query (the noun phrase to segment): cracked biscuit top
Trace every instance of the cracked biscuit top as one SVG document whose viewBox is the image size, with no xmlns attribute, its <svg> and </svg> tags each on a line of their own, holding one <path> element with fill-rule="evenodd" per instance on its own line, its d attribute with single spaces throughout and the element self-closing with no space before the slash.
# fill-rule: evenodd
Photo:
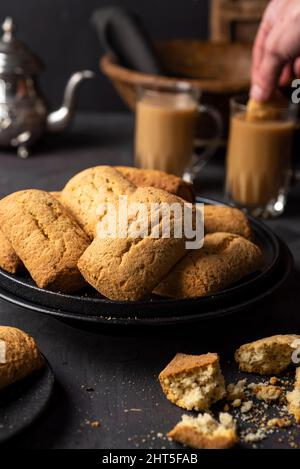
<svg viewBox="0 0 300 469">
<path fill-rule="evenodd" d="M 66 185 L 61 194 L 61 199 L 63 204 L 74 217 L 79 224 L 85 231 L 92 240 L 96 234 L 97 224 L 99 220 L 99 208 L 101 204 L 110 203 L 116 204 L 118 201 L 118 197 L 132 194 L 136 190 L 136 186 L 127 179 L 118 171 L 115 168 L 107 166 L 99 166 L 87 169 L 75 175 Z"/>
<path fill-rule="evenodd" d="M 194 297 L 199 297 L 215 293 L 236 282 L 247 275 L 260 269 L 262 264 L 262 254 L 259 247 L 243 237 L 229 233 L 218 232 L 205 235 L 203 248 L 189 251 L 175 266 L 155 289 L 155 293 L 161 296 L 180 299 Z"/>
<path fill-rule="evenodd" d="M 66 210 L 53 196 L 46 192 L 38 190 L 25 190 L 11 194 L 0 201 L 0 221 L 3 232 L 11 244 L 15 252 L 22 261 L 34 280 L 40 288 L 44 288 L 55 291 L 69 292 L 77 290 L 83 286 L 84 282 L 77 267 L 78 260 L 89 244 L 87 236 L 74 220 L 70 218 Z"/>
<path fill-rule="evenodd" d="M 186 240 L 184 236 L 176 237 L 173 231 L 175 220 L 183 228 L 184 220 L 171 212 L 170 225 L 170 237 L 161 236 L 162 227 L 169 219 L 167 214 L 158 213 L 157 225 L 153 226 L 151 222 L 151 207 L 156 204 L 164 203 L 168 205 L 178 203 L 178 207 L 183 207 L 183 200 L 160 189 L 139 187 L 135 191 L 130 198 L 129 202 L 138 207 L 143 203 L 147 210 L 144 219 L 142 207 L 132 214 L 132 218 L 128 219 L 128 232 L 125 238 L 118 237 L 104 238 L 96 237 L 80 259 L 78 265 L 83 277 L 99 292 L 111 300 L 137 300 L 152 292 L 153 289 L 169 271 L 184 255 L 186 251 Z M 132 235 L 139 223 L 144 224 L 144 220 L 149 232 L 144 237 Z M 101 220 L 104 226 L 110 216 L 108 212 Z M 160 233 L 158 237 L 152 236 L 155 230 Z"/>
</svg>

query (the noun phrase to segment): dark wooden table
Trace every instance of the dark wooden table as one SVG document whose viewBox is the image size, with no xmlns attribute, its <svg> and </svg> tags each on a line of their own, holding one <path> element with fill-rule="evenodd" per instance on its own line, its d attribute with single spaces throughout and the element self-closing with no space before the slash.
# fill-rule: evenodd
<svg viewBox="0 0 300 469">
<path fill-rule="evenodd" d="M 244 342 L 275 333 L 300 333 L 300 215 L 299 210 L 300 192 L 296 185 L 291 194 L 287 211 L 282 218 L 267 223 L 287 242 L 294 255 L 296 267 L 295 274 L 284 288 L 270 299 L 261 303 L 247 312 L 228 318 L 205 322 L 186 330 L 154 330 L 128 335 L 127 330 L 119 331 L 118 336 L 107 333 L 102 335 L 84 332 L 42 315 L 0 301 L 0 324 L 20 327 L 35 337 L 41 349 L 53 367 L 57 382 L 55 393 L 48 409 L 34 425 L 9 443 L 7 447 L 22 448 L 172 448 L 177 446 L 161 437 L 179 420 L 183 411 L 167 402 L 156 379 L 160 371 L 176 352 L 196 353 L 219 352 L 222 358 L 222 365 L 226 377 L 229 381 L 239 376 L 233 361 L 234 348 Z M 73 174 L 87 167 L 100 164 L 130 164 L 132 160 L 132 142 L 133 122 L 131 116 L 124 114 L 82 114 L 77 119 L 73 130 L 67 135 L 48 138 L 27 161 L 20 160 L 12 153 L 0 153 L 0 196 L 19 189 L 35 187 L 50 190 L 59 190 Z M 199 183 L 203 195 L 221 197 L 224 173 L 222 159 L 215 158 L 202 172 Z M 290 447 L 284 436 L 281 443 L 276 435 L 264 440 L 257 447 Z M 93 428 L 90 423 L 96 420 L 100 422 L 99 428 Z M 300 431 L 295 435 L 296 442 L 300 443 Z"/>
</svg>

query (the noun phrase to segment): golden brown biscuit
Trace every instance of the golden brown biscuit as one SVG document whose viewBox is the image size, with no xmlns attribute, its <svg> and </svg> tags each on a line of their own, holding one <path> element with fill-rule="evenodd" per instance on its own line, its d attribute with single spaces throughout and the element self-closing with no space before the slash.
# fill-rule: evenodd
<svg viewBox="0 0 300 469">
<path fill-rule="evenodd" d="M 204 239 L 204 245 L 201 249 L 189 251 L 184 257 L 170 272 L 155 289 L 154 292 L 161 296 L 181 299 L 182 298 L 200 297 L 218 292 L 241 279 L 245 276 L 260 269 L 262 264 L 262 255 L 259 247 L 243 237 L 234 234 L 220 233 L 207 234 Z"/>
<path fill-rule="evenodd" d="M 250 223 L 245 215 L 241 210 L 234 208 L 217 205 L 210 205 L 204 204 L 204 228 L 206 234 L 218 232 L 225 232 L 239 235 L 251 240 L 253 237 L 252 231 Z"/>
<path fill-rule="evenodd" d="M 247 107 L 246 117 L 248 121 L 273 121 L 279 119 L 283 109 L 286 109 L 288 104 L 286 100 L 282 95 L 276 94 L 270 98 L 268 102 L 260 103 L 253 99 L 249 99 Z"/>
<path fill-rule="evenodd" d="M 17 255 L 11 244 L 2 231 L 0 229 L 0 268 L 12 274 L 16 274 L 19 269 L 22 265 L 22 263 L 20 259 Z"/>
<path fill-rule="evenodd" d="M 168 400 L 180 407 L 189 410 L 208 410 L 212 404 L 223 398 L 225 394 L 225 388 L 224 379 L 220 369 L 219 358 L 216 353 L 209 353 L 201 355 L 189 355 L 178 353 L 173 359 L 159 375 L 159 380 L 162 388 Z"/>
<path fill-rule="evenodd" d="M 195 198 L 192 185 L 179 177 L 162 171 L 157 170 L 141 169 L 133 167 L 117 166 L 115 168 L 119 171 L 136 186 L 147 187 L 154 187 L 176 195 L 189 202 L 194 202 Z"/>
<path fill-rule="evenodd" d="M 16 274 L 22 266 L 22 262 L 14 250 L 11 244 L 8 240 L 0 229 L 0 268 L 12 274 Z M 50 192 L 51 196 L 52 194 L 59 202 L 61 199 L 61 192 Z"/>
<path fill-rule="evenodd" d="M 147 211 L 144 220 L 142 212 L 138 211 L 132 218 L 129 225 L 129 235 L 125 238 L 111 238 L 103 239 L 96 237 L 93 242 L 80 259 L 78 265 L 83 277 L 98 291 L 103 295 L 113 300 L 137 300 L 150 293 L 163 277 L 184 255 L 186 251 L 186 241 L 184 237 L 176 238 L 173 233 L 174 219 L 172 214 L 171 222 L 170 237 L 153 237 L 154 228 L 149 224 L 151 210 L 150 205 L 163 203 L 169 205 L 176 203 L 182 208 L 184 202 L 180 198 L 159 189 L 139 187 L 128 201 L 137 204 L 144 203 Z M 131 236 L 130 232 L 138 221 L 140 225 L 145 221 L 148 232 L 148 236 L 142 237 Z M 157 226 L 161 226 L 169 217 L 164 215 Z M 104 225 L 109 217 L 108 213 L 101 218 Z M 180 222 L 183 228 L 183 217 Z"/>
<path fill-rule="evenodd" d="M 44 366 L 44 361 L 33 338 L 24 332 L 16 328 L 3 326 L 0 326 L 0 389 L 2 389 L 17 381 L 22 379 Z"/>
<path fill-rule="evenodd" d="M 285 370 L 292 362 L 293 344 L 295 340 L 300 339 L 300 335 L 290 334 L 288 335 L 276 335 L 245 344 L 238 348 L 235 353 L 235 359 L 238 363 L 241 370 L 246 372 L 262 374 L 278 374 Z"/>
<path fill-rule="evenodd" d="M 219 417 L 220 423 L 207 413 L 203 414 L 199 414 L 196 418 L 186 415 L 182 415 L 182 420 L 168 433 L 168 437 L 182 444 L 195 449 L 228 449 L 235 445 L 238 441 L 235 422 L 230 414 L 226 413 L 220 413 Z"/>
<path fill-rule="evenodd" d="M 70 218 L 63 206 L 52 196 L 45 192 L 37 190 L 25 190 L 9 195 L 0 201 L 0 221 L 3 232 L 12 244 L 13 248 L 39 287 L 57 291 L 68 292 L 75 291 L 83 286 L 84 282 L 77 267 L 78 260 L 89 244 L 87 236 L 74 220 Z"/>
<path fill-rule="evenodd" d="M 130 195 L 136 190 L 136 186 L 134 185 L 118 171 L 115 168 L 107 166 L 97 166 L 99 167 L 90 168 L 81 172 L 73 177 L 66 185 L 62 192 L 62 203 L 68 209 L 75 219 L 92 240 L 95 237 L 97 224 L 99 220 L 99 208 L 101 204 L 110 202 L 117 203 L 119 195 Z"/>
<path fill-rule="evenodd" d="M 49 193 L 54 197 L 60 202 L 62 202 L 62 192 L 60 191 L 53 191 Z"/>
</svg>

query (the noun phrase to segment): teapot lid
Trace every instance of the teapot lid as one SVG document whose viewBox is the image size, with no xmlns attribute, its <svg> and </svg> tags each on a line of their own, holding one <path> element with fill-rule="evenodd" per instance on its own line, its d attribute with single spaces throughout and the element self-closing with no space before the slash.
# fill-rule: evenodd
<svg viewBox="0 0 300 469">
<path fill-rule="evenodd" d="M 30 50 L 24 43 L 16 38 L 14 34 L 15 26 L 11 17 L 7 17 L 2 25 L 3 34 L 0 40 L 0 73 L 34 75 L 42 69 L 42 63 Z"/>
</svg>

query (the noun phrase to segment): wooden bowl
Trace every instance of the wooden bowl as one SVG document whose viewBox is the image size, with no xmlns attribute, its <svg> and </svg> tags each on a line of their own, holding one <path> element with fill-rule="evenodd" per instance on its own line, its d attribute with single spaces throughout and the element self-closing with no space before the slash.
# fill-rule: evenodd
<svg viewBox="0 0 300 469">
<path fill-rule="evenodd" d="M 134 110 L 136 102 L 138 87 L 151 87 L 170 84 L 179 79 L 190 82 L 202 92 L 201 103 L 215 106 L 222 114 L 224 122 L 224 136 L 227 136 L 229 109 L 229 98 L 234 95 L 242 94 L 248 91 L 250 83 L 251 46 L 247 44 L 235 43 L 213 43 L 194 40 L 170 40 L 156 43 L 156 48 L 161 61 L 169 76 L 146 75 L 121 66 L 108 55 L 101 57 L 100 66 L 104 74 L 108 76 L 119 93 L 130 109 Z M 205 132 L 207 137 L 207 128 Z"/>
</svg>

